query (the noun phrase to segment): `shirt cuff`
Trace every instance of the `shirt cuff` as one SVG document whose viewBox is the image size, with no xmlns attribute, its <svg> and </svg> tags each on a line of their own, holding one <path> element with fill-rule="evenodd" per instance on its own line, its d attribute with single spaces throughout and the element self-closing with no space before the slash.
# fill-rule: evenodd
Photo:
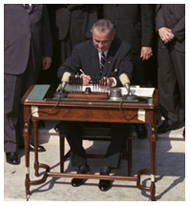
<svg viewBox="0 0 190 206">
<path fill-rule="evenodd" d="M 115 87 L 117 85 L 117 81 L 114 77 L 110 77 L 114 80 L 114 83 L 112 83 L 111 87 Z"/>
</svg>

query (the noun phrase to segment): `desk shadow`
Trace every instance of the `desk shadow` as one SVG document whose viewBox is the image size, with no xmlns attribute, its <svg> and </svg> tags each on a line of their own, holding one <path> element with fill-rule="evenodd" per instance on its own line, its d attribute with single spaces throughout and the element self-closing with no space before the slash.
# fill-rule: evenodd
<svg viewBox="0 0 190 206">
<path fill-rule="evenodd" d="M 155 186 L 159 181 L 163 181 L 163 186 L 164 187 L 159 187 L 159 193 L 157 196 L 157 192 L 155 196 L 156 200 L 161 200 L 163 196 L 171 190 L 175 188 L 176 186 L 184 181 L 185 177 L 185 152 L 171 152 L 172 147 L 171 143 L 172 142 L 168 139 L 160 141 L 157 142 L 156 163 L 156 171 L 157 169 L 156 176 L 156 181 Z M 151 179 L 149 178 L 145 178 L 142 182 L 141 184 L 145 186 L 147 185 L 150 186 Z M 150 197 L 149 192 L 144 191 L 140 191 L 143 196 Z M 165 179 L 168 177 L 175 177 L 170 180 L 171 179 Z M 176 143 L 180 141 L 176 140 Z M 168 185 L 165 188 L 164 186 Z"/>
<path fill-rule="evenodd" d="M 157 141 L 156 158 L 156 166 L 157 170 L 156 177 L 156 185 L 160 181 L 166 181 L 163 179 L 168 176 L 172 177 L 176 177 L 175 180 L 171 180 L 171 184 L 168 179 L 169 186 L 163 187 L 167 184 L 163 184 L 160 190 L 159 195 L 155 194 L 156 200 L 160 200 L 167 193 L 174 188 L 179 184 L 184 181 L 185 175 L 185 152 L 171 152 L 172 148 L 171 141 L 168 139 L 165 140 Z M 133 175 L 136 175 L 138 171 L 143 168 L 150 168 L 150 154 L 146 151 L 150 149 L 149 148 L 149 143 L 147 139 L 143 140 L 138 140 L 140 139 L 135 138 L 133 142 Z M 31 187 L 31 195 L 38 192 L 44 192 L 52 189 L 55 184 L 63 184 L 67 185 L 71 182 L 63 182 L 57 181 L 61 177 L 52 177 L 54 178 L 48 177 L 52 178 L 38 187 L 39 188 L 33 189 Z M 88 159 L 88 163 L 90 166 L 91 174 L 98 173 L 100 169 L 103 165 L 103 159 Z M 120 164 L 120 168 L 111 171 L 116 175 L 127 175 L 127 160 L 122 160 Z M 121 188 L 125 187 L 129 187 L 136 188 L 136 186 L 127 185 L 119 185 L 117 181 L 114 181 L 112 187 L 119 187 Z M 149 187 L 150 180 L 150 176 L 145 176 L 141 184 Z M 70 162 L 66 169 L 65 167 L 65 172 L 77 171 L 77 167 L 73 167 Z M 93 152 L 94 148 L 96 150 L 99 145 L 95 144 L 87 148 L 85 152 Z M 149 192 L 141 191 L 141 194 L 149 199 L 150 194 Z M 101 152 L 106 152 L 107 144 L 106 142 L 105 147 L 101 144 Z M 98 186 L 98 179 L 97 184 L 91 183 L 86 182 L 85 185 L 92 186 Z M 52 166 L 50 170 L 59 167 L 59 163 Z M 66 160 L 67 161 L 71 161 L 70 158 Z M 42 189 L 47 186 L 48 184 L 48 188 Z M 43 176 L 43 172 L 39 174 Z M 179 142 L 179 140 L 176 141 Z"/>
</svg>

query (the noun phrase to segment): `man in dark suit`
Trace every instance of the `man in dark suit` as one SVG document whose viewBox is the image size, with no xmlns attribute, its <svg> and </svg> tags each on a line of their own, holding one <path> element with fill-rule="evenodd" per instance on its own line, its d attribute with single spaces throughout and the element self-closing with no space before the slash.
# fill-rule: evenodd
<svg viewBox="0 0 190 206">
<path fill-rule="evenodd" d="M 172 129 L 176 129 L 178 125 L 179 119 L 179 114 L 180 96 L 184 110 L 185 108 L 185 4 L 160 4 L 156 6 L 156 29 L 159 35 L 158 42 L 158 81 L 159 95 L 160 107 L 162 115 L 165 119 L 162 124 L 162 125 L 158 127 L 158 133 L 164 133 Z"/>
<path fill-rule="evenodd" d="M 79 43 L 83 41 L 85 41 L 91 38 L 91 34 L 90 30 L 95 21 L 97 21 L 98 17 L 98 6 L 93 4 L 51 4 L 47 6 L 49 11 L 51 27 L 54 41 L 54 45 L 55 53 L 54 57 L 55 63 L 55 68 L 59 67 L 60 65 L 64 63 L 69 56 L 70 56 L 74 46 Z"/>
<path fill-rule="evenodd" d="M 108 20 L 101 19 L 94 24 L 92 28 L 92 39 L 81 43 L 75 46 L 73 50 L 72 54 L 66 61 L 58 70 L 58 77 L 62 79 L 62 75 L 66 72 L 69 72 L 75 74 L 79 71 L 80 67 L 84 73 L 80 75 L 83 80 L 83 85 L 87 85 L 93 76 L 100 76 L 107 81 L 107 85 L 113 87 L 118 86 L 122 86 L 119 77 L 122 73 L 126 73 L 130 80 L 132 76 L 133 67 L 131 47 L 128 43 L 116 38 L 114 38 L 115 34 L 114 28 L 112 23 Z M 71 147 L 72 156 L 71 157 L 71 161 L 73 165 L 78 166 L 78 173 L 86 173 L 90 171 L 87 161 L 84 148 L 82 147 L 81 132 L 82 126 L 86 123 L 79 123 L 65 122 L 62 124 L 62 128 L 67 139 Z M 111 168 L 117 168 L 118 166 L 120 154 L 122 151 L 124 144 L 125 138 L 130 129 L 130 127 L 126 124 L 115 124 L 111 124 L 112 132 L 112 139 L 107 151 L 106 156 L 104 160 L 104 167 L 101 167 L 100 174 L 105 175 L 109 175 Z M 100 180 L 99 187 L 101 191 L 108 191 L 111 187 L 111 181 L 105 180 Z M 76 187 L 84 183 L 84 180 L 80 179 L 72 179 L 72 185 Z M 102 69 L 101 57 L 104 54 L 105 63 Z"/>
<path fill-rule="evenodd" d="M 72 50 L 75 45 L 83 41 L 85 41 L 91 38 L 90 30 L 93 24 L 98 18 L 98 5 L 88 4 L 48 4 L 47 7 L 49 13 L 51 29 L 52 33 L 53 41 L 53 55 L 51 68 L 45 71 L 43 70 L 40 71 L 37 83 L 58 83 L 59 79 L 57 77 L 57 70 L 59 66 L 65 62 L 67 58 L 71 55 Z"/>
<path fill-rule="evenodd" d="M 23 140 L 22 131 L 24 123 L 23 120 L 23 108 L 19 101 L 31 84 L 35 84 L 40 68 L 47 69 L 51 66 L 52 45 L 49 21 L 46 6 L 44 5 L 35 5 L 13 4 L 5 4 L 4 7 L 4 147 L 7 162 L 11 164 L 19 164 L 20 160 L 17 154 L 18 146 L 23 146 Z"/>
<path fill-rule="evenodd" d="M 145 70 L 143 63 L 143 61 L 149 60 L 152 55 L 152 48 L 154 29 L 154 9 L 153 5 L 147 4 L 105 4 L 103 7 L 103 18 L 109 19 L 115 26 L 116 34 L 119 38 L 128 42 L 131 44 L 134 61 L 134 73 L 132 81 L 132 84 L 146 86 L 147 82 Z M 143 139 L 147 137 L 147 130 L 144 124 L 137 124 L 136 127 L 137 135 L 139 139 Z"/>
</svg>

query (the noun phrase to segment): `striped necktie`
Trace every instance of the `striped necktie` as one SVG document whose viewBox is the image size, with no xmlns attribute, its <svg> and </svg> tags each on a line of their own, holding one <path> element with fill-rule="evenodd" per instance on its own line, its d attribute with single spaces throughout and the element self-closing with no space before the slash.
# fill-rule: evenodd
<svg viewBox="0 0 190 206">
<path fill-rule="evenodd" d="M 24 4 L 24 6 L 27 11 L 27 12 L 31 12 L 32 10 L 32 5 L 26 4 Z"/>
<path fill-rule="evenodd" d="M 102 51 L 101 55 L 100 64 L 100 76 L 102 76 L 103 68 L 104 70 L 105 59 L 105 55 Z"/>
</svg>

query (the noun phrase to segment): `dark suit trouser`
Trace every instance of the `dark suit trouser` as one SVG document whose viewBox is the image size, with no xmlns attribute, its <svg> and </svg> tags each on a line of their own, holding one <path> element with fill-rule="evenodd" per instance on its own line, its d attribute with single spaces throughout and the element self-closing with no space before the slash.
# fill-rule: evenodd
<svg viewBox="0 0 190 206">
<path fill-rule="evenodd" d="M 126 137 L 128 137 L 131 131 L 131 126 L 128 125 L 130 124 L 113 123 L 109 125 L 111 125 L 112 133 L 112 137 L 110 145 L 108 147 L 104 161 L 104 165 L 113 168 L 118 168 L 119 163 L 120 155 L 123 150 L 125 143 Z M 88 124 L 89 123 L 75 122 L 63 122 L 62 127 L 64 133 L 66 137 L 71 148 L 71 159 L 72 165 L 77 166 L 87 164 L 87 161 L 85 151 L 82 145 L 82 138 L 81 140 L 82 129 L 84 125 Z"/>
<path fill-rule="evenodd" d="M 158 48 L 158 81 L 159 95 L 160 105 L 161 111 L 163 116 L 167 119 L 170 126 L 173 124 L 177 123 L 179 119 L 179 104 L 180 98 L 181 98 L 184 109 L 185 109 L 185 53 L 179 51 L 174 48 L 172 44 L 167 46 L 163 49 L 162 48 Z"/>
<path fill-rule="evenodd" d="M 4 150 L 6 153 L 9 152 L 16 152 L 17 150 L 17 145 L 24 145 L 24 141 L 22 133 L 23 133 L 23 128 L 24 124 L 23 117 L 23 105 L 21 105 L 20 101 L 22 97 L 29 87 L 30 85 L 35 84 L 36 78 L 36 76 L 33 69 L 31 64 L 29 63 L 24 73 L 19 75 L 4 74 Z"/>
<path fill-rule="evenodd" d="M 144 66 L 145 66 L 143 63 L 142 59 L 140 57 L 140 53 L 138 52 L 139 53 L 134 53 L 133 56 L 134 64 L 134 68 L 132 82 L 133 85 L 144 85 L 145 87 L 146 83 L 145 70 Z"/>
</svg>

